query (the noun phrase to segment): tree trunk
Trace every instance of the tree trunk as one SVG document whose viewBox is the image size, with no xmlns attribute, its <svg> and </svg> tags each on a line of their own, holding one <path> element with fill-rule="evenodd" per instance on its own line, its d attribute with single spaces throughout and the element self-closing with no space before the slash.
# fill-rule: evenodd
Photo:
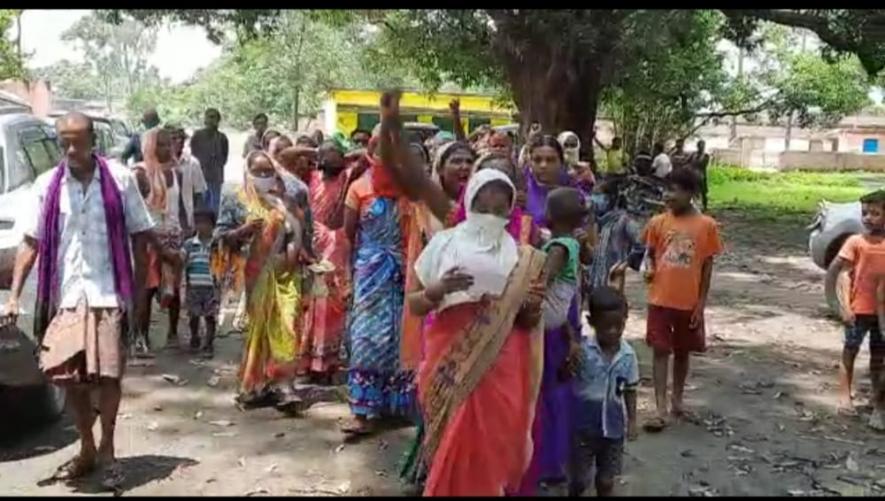
<svg viewBox="0 0 885 501">
<path fill-rule="evenodd" d="M 573 77 L 565 77 L 562 70 L 555 68 L 555 63 L 549 70 L 544 65 L 508 64 L 507 69 L 515 102 L 519 110 L 522 121 L 521 125 L 524 136 L 533 122 L 539 122 L 544 133 L 555 135 L 563 131 L 572 131 L 578 135 L 582 144 L 589 148 L 593 143 L 592 138 L 601 90 L 601 75 L 597 68 L 585 68 Z M 532 56 L 527 57 L 529 60 L 551 60 L 539 54 L 537 59 Z"/>
<path fill-rule="evenodd" d="M 743 76 L 744 55 L 744 51 L 742 48 L 738 48 L 737 74 L 737 78 L 740 82 Z M 729 141 L 729 147 L 732 147 L 732 145 L 737 139 L 737 122 L 738 116 L 736 115 L 732 117 L 730 134 Z"/>
<path fill-rule="evenodd" d="M 787 116 L 787 121 L 785 131 L 785 151 L 789 151 L 790 149 L 791 138 L 793 122 L 793 113 L 791 110 Z"/>
</svg>

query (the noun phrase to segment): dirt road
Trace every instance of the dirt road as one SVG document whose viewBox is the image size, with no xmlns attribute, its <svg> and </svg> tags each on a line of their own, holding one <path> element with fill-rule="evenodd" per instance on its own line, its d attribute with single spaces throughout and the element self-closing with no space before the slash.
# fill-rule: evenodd
<svg viewBox="0 0 885 501">
<path fill-rule="evenodd" d="M 708 316 L 708 353 L 694 359 L 686 402 L 700 419 L 676 424 L 657 436 L 641 433 L 638 441 L 628 444 L 625 471 L 617 490 L 623 495 L 799 495 L 806 494 L 881 495 L 885 487 L 885 442 L 859 419 L 835 417 L 836 373 L 841 345 L 841 328 L 826 316 L 821 273 L 806 257 L 801 225 L 741 220 L 734 213 L 720 213 L 728 251 L 717 264 Z M 412 430 L 392 430 L 357 444 L 342 444 L 336 421 L 348 413 L 345 404 L 318 404 L 299 419 L 280 417 L 274 410 L 239 412 L 232 400 L 240 338 L 230 337 L 219 341 L 219 356 L 209 364 L 197 363 L 184 354 L 161 354 L 154 366 L 129 369 L 119 423 L 118 454 L 132 469 L 124 494 L 136 495 L 299 494 L 330 495 L 399 494 L 396 467 Z M 37 486 L 38 481 L 75 453 L 74 433 L 68 420 L 54 427 L 20 437 L 0 450 L 0 493 L 30 495 L 66 494 L 94 489 L 87 482 L 76 488 L 63 485 Z M 640 397 L 640 417 L 649 417 L 653 404 L 650 376 L 651 356 L 644 344 L 644 290 L 634 274 L 628 282 L 631 309 L 627 335 L 638 351 L 643 379 Z M 859 401 L 864 404 L 869 390 L 866 347 L 858 362 Z"/>
</svg>

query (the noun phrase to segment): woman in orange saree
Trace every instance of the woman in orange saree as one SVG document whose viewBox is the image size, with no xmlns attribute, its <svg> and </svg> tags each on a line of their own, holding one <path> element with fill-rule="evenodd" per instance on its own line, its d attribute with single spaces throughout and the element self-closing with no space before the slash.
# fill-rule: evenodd
<svg viewBox="0 0 885 501">
<path fill-rule="evenodd" d="M 415 265 L 418 282 L 409 296 L 410 305 L 416 314 L 435 313 L 434 321 L 425 332 L 425 359 L 418 375 L 418 390 L 426 431 L 423 456 L 430 467 L 423 494 L 434 496 L 462 495 L 497 496 L 516 492 L 532 456 L 531 428 L 540 384 L 543 358 L 543 329 L 538 312 L 542 294 L 541 278 L 545 259 L 544 253 L 516 242 L 505 230 L 515 200 L 515 187 L 506 175 L 492 168 L 477 172 L 470 180 L 466 191 L 467 219 L 456 227 L 437 233 L 424 250 Z"/>
</svg>

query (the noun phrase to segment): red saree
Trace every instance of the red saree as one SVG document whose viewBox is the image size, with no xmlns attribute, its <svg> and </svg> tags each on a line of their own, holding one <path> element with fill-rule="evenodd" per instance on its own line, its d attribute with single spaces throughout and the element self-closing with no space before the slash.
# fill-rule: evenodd
<svg viewBox="0 0 885 501">
<path fill-rule="evenodd" d="M 423 493 L 428 496 L 497 496 L 516 491 L 532 457 L 531 429 L 540 383 L 543 359 L 543 327 L 539 326 L 530 332 L 513 325 L 531 283 L 541 275 L 545 257 L 544 253 L 527 247 L 520 248 L 520 259 L 501 298 L 485 303 L 460 304 L 439 312 L 426 333 L 426 360 L 419 373 L 418 390 L 424 412 L 427 435 L 424 445 L 427 463 L 431 465 Z"/>
</svg>

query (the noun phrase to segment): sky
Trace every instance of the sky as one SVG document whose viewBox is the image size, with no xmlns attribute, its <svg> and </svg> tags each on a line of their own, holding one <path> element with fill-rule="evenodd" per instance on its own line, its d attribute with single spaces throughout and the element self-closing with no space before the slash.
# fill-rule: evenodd
<svg viewBox="0 0 885 501">
<path fill-rule="evenodd" d="M 27 65 L 33 68 L 46 66 L 67 58 L 76 62 L 84 60 L 82 54 L 68 43 L 61 41 L 61 34 L 83 16 L 88 14 L 90 10 L 70 10 L 26 9 L 22 16 L 22 48 L 25 53 L 33 53 Z M 162 27 L 158 34 L 156 49 L 148 61 L 158 68 L 160 75 L 170 79 L 175 83 L 179 83 L 191 77 L 198 68 L 206 66 L 221 54 L 221 47 L 209 42 L 202 28 L 187 26 Z"/>
</svg>

